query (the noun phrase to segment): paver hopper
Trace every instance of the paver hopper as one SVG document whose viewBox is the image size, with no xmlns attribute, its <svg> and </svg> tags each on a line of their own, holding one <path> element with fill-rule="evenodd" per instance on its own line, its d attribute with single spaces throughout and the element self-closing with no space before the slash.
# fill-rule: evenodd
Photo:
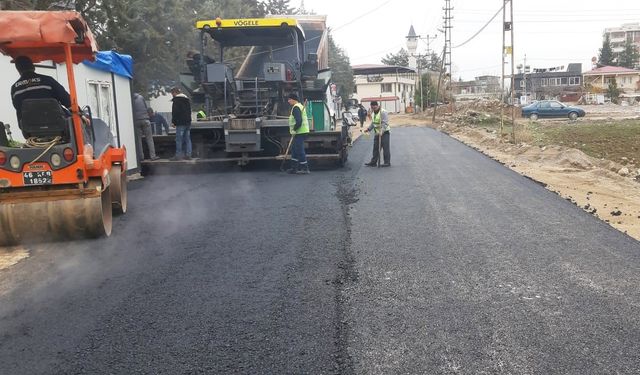
<svg viewBox="0 0 640 375">
<path fill-rule="evenodd" d="M 78 12 L 1 11 L 0 16 L 0 52 L 11 57 L 28 56 L 35 63 L 48 60 L 66 64 L 72 107 L 67 110 L 54 99 L 33 99 L 23 101 L 20 127 L 27 140 L 24 145 L 6 144 L 0 146 L 0 246 L 39 240 L 64 239 L 110 235 L 112 227 L 112 211 L 123 213 L 127 210 L 126 161 L 126 150 L 112 146 L 112 136 L 105 124 L 91 120 L 91 116 L 78 105 L 73 65 L 86 60 L 93 60 L 97 48 L 93 35 Z"/>
</svg>

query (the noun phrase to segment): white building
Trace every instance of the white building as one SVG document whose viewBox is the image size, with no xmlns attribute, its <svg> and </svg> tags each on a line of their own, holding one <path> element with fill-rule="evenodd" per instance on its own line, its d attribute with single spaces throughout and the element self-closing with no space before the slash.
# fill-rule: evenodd
<svg viewBox="0 0 640 375">
<path fill-rule="evenodd" d="M 624 50 L 624 46 L 627 40 L 630 40 L 640 51 L 640 23 L 626 23 L 618 27 L 609 28 L 605 28 L 604 33 L 605 37 L 609 36 L 610 41 L 613 53 L 618 54 Z"/>
<path fill-rule="evenodd" d="M 417 74 L 415 70 L 411 68 L 400 66 L 366 64 L 352 66 L 355 82 L 355 90 L 354 97 L 362 103 L 368 108 L 371 101 L 378 101 L 383 108 L 390 112 L 398 113 L 402 113 L 413 107 Z"/>
<path fill-rule="evenodd" d="M 136 147 L 132 108 L 131 89 L 131 70 L 118 65 L 119 59 L 126 60 L 131 58 L 110 52 L 99 52 L 97 62 L 89 64 L 85 63 L 74 65 L 74 70 L 78 100 L 80 107 L 90 106 L 93 118 L 100 118 L 109 126 L 114 137 L 113 142 L 119 146 L 125 145 L 128 154 L 127 163 L 129 171 L 135 171 L 140 168 L 135 156 Z M 0 79 L 4 84 L 4 89 L 0 90 L 0 122 L 10 125 L 13 138 L 18 141 L 25 141 L 17 124 L 16 113 L 11 101 L 10 86 L 20 77 L 9 57 L 0 54 Z M 53 77 L 69 91 L 66 69 L 65 64 L 44 63 L 36 64 L 36 72 Z"/>
</svg>

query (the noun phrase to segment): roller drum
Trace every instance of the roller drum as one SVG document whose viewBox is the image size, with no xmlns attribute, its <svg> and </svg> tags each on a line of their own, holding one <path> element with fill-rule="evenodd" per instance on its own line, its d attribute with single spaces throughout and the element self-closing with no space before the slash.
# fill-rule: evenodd
<svg viewBox="0 0 640 375">
<path fill-rule="evenodd" d="M 10 245 L 21 243 L 44 241 L 73 239 L 91 237 L 109 236 L 112 228 L 112 213 L 110 188 L 106 188 L 98 195 L 87 197 L 75 195 L 71 197 L 59 197 L 54 200 L 45 198 L 39 201 L 35 199 L 28 201 L 3 201 L 0 205 L 0 245 Z"/>
</svg>

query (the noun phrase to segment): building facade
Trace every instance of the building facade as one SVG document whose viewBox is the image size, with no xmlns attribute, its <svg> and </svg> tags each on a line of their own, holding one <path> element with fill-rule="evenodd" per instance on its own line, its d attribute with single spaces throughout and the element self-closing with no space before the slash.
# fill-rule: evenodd
<svg viewBox="0 0 640 375">
<path fill-rule="evenodd" d="M 452 89 L 455 100 L 463 100 L 481 98 L 500 98 L 500 92 L 501 88 L 499 76 L 485 75 L 483 76 L 475 77 L 475 79 L 471 81 L 462 81 L 452 82 Z"/>
<path fill-rule="evenodd" d="M 558 67 L 542 69 L 535 69 L 531 72 L 519 71 L 514 77 L 514 95 L 523 103 L 533 100 L 554 99 L 570 102 L 579 100 L 583 90 L 582 67 L 582 63 L 570 63 L 565 70 L 564 67 Z"/>
<path fill-rule="evenodd" d="M 411 111 L 414 106 L 414 99 L 417 76 L 416 71 L 411 68 L 400 66 L 366 64 L 367 65 L 356 65 L 352 66 L 355 83 L 355 89 L 354 98 L 358 99 L 360 103 L 368 107 L 371 101 L 378 101 L 383 108 L 390 112 L 399 113 L 403 113 L 407 111 Z"/>
<path fill-rule="evenodd" d="M 595 93 L 606 92 L 610 83 L 615 80 L 618 88 L 622 94 L 635 94 L 640 93 L 640 70 L 636 70 L 623 67 L 611 66 L 605 66 L 594 69 L 583 74 L 585 86 L 590 91 Z"/>
<path fill-rule="evenodd" d="M 627 40 L 630 40 L 640 51 L 640 23 L 626 23 L 618 27 L 610 28 L 606 28 L 604 32 L 604 37 L 609 36 L 612 49 L 614 55 L 618 54 L 624 50 L 624 46 Z M 638 65 L 640 62 L 636 61 Z"/>
</svg>

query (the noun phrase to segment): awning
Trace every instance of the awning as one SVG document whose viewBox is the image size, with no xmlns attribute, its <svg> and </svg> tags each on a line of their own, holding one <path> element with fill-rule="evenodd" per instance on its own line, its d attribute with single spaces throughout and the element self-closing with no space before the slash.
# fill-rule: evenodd
<svg viewBox="0 0 640 375">
<path fill-rule="evenodd" d="M 387 96 L 383 97 L 369 97 L 360 99 L 360 102 L 364 102 L 379 101 L 379 102 L 384 101 L 392 101 L 399 100 L 399 97 L 395 96 Z"/>
<path fill-rule="evenodd" d="M 79 63 L 85 60 L 93 60 L 97 47 L 94 37 L 87 24 L 78 12 L 68 11 L 0 11 L 0 51 L 4 54 L 14 58 L 22 55 L 30 57 L 35 62 L 50 60 L 60 63 L 65 61 L 64 44 L 71 44 L 73 63 Z"/>
<path fill-rule="evenodd" d="M 130 78 L 133 78 L 133 66 L 132 57 L 128 55 L 122 55 L 112 51 L 99 51 L 95 56 L 96 60 L 93 62 L 87 60 L 82 63 L 92 68 L 109 72 L 122 76 Z"/>
</svg>

